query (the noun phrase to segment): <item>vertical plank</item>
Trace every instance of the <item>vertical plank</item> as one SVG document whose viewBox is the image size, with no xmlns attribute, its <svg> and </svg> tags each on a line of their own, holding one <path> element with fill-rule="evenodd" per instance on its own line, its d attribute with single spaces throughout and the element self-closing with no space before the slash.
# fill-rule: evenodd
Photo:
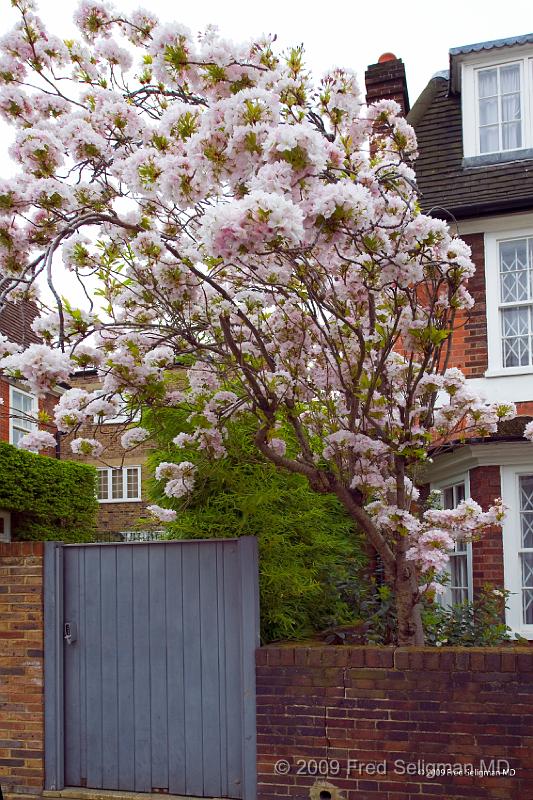
<svg viewBox="0 0 533 800">
<path fill-rule="evenodd" d="M 117 549 L 117 653 L 118 688 L 117 704 L 119 736 L 118 747 L 118 790 L 131 790 L 135 784 L 135 748 L 134 725 L 134 669 L 133 646 L 133 547 L 128 545 L 119 545 Z"/>
<path fill-rule="evenodd" d="M 225 589 L 224 604 L 225 630 L 226 708 L 228 796 L 234 798 L 242 798 L 242 701 L 241 671 L 242 667 L 241 648 L 241 595 L 239 558 L 236 541 L 225 542 L 224 561 Z"/>
<path fill-rule="evenodd" d="M 191 542 L 182 542 L 183 590 L 184 675 L 184 696 L 185 748 L 186 794 L 201 797 L 203 792 L 202 708 L 201 704 L 202 686 L 200 639 L 199 566 L 199 545 Z"/>
<path fill-rule="evenodd" d="M 118 738 L 117 699 L 118 695 L 117 676 L 117 592 L 116 545 L 110 545 L 101 549 L 101 616 L 102 680 L 101 690 L 102 704 L 102 789 L 118 790 Z"/>
<path fill-rule="evenodd" d="M 241 581 L 241 599 L 240 606 L 241 612 L 242 648 L 241 652 L 242 664 L 241 673 L 242 677 L 241 694 L 243 765 L 243 800 L 255 800 L 257 791 L 256 742 L 256 705 L 255 652 L 260 643 L 259 628 L 258 543 L 254 537 L 243 537 L 238 540 L 239 566 Z"/>
<path fill-rule="evenodd" d="M 184 664 L 183 613 L 182 582 L 182 545 L 178 542 L 170 542 L 165 545 L 166 563 L 166 618 L 167 622 L 166 633 L 168 728 L 168 749 L 169 793 L 183 796 L 186 791 L 185 745 L 186 737 L 184 714 Z"/>
<path fill-rule="evenodd" d="M 165 567 L 165 545 L 157 543 L 149 547 L 149 586 L 150 686 L 151 768 L 152 774 L 151 789 L 169 789 L 168 763 L 167 686 L 166 631 L 167 625 L 165 595 L 166 572 Z"/>
<path fill-rule="evenodd" d="M 80 649 L 84 643 L 80 641 L 79 620 L 79 586 L 80 550 L 76 548 L 65 548 L 64 559 L 64 620 L 74 623 L 78 628 L 78 638 L 76 642 L 70 645 L 63 641 L 64 660 L 65 735 L 64 743 L 65 775 L 65 783 L 69 786 L 79 786 L 81 777 L 81 707 L 82 699 L 80 683 Z"/>
<path fill-rule="evenodd" d="M 150 686 L 150 666 L 149 597 L 150 593 L 149 580 L 149 549 L 151 545 L 138 544 L 129 546 L 133 548 L 133 627 L 134 693 L 135 791 L 150 792 L 152 787 L 151 776 Z"/>
<path fill-rule="evenodd" d="M 62 627 L 63 619 L 64 579 L 63 548 L 60 542 L 45 542 L 44 551 L 44 659 L 45 721 L 45 788 L 49 790 L 61 790 L 64 786 L 64 722 L 63 667 L 63 632 Z"/>
<path fill-rule="evenodd" d="M 79 569 L 78 603 L 79 611 L 78 639 L 80 652 L 80 723 L 80 786 L 87 786 L 87 664 L 86 660 L 87 636 L 86 602 L 86 570 L 85 559 L 87 548 L 78 547 Z"/>
<path fill-rule="evenodd" d="M 202 687 L 201 703 L 202 713 L 203 789 L 205 796 L 221 796 L 220 762 L 221 758 L 220 743 L 220 729 L 221 725 L 219 699 L 218 635 L 217 626 L 218 613 L 217 590 L 217 578 L 216 543 L 207 541 L 202 543 L 199 549 L 200 595 L 200 640 Z"/>
<path fill-rule="evenodd" d="M 221 797 L 229 796 L 227 753 L 228 744 L 227 737 L 226 714 L 227 701 L 226 692 L 226 654 L 225 605 L 224 601 L 225 591 L 224 562 L 225 543 L 220 541 L 216 543 L 217 557 L 217 644 L 219 673 L 219 716 L 220 722 L 219 726 L 220 744 L 220 767 Z"/>
<path fill-rule="evenodd" d="M 103 772 L 102 688 L 102 651 L 101 640 L 102 626 L 101 603 L 101 569 L 100 556 L 101 548 L 89 548 L 85 549 L 85 621 L 86 625 L 85 644 L 86 679 L 86 707 L 87 729 L 86 755 L 87 759 L 87 787 L 92 788 L 102 788 Z"/>
</svg>

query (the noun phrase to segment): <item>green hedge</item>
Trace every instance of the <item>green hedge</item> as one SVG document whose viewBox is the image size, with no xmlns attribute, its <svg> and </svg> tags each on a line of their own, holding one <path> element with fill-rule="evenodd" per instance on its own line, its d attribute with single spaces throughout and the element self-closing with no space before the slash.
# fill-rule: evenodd
<svg viewBox="0 0 533 800">
<path fill-rule="evenodd" d="M 6 443 L 0 442 L 0 509 L 12 512 L 12 538 L 19 540 L 58 540 L 67 542 L 90 541 L 94 539 L 98 506 L 95 494 L 96 470 L 92 466 L 71 461 L 63 461 L 26 452 Z"/>
</svg>

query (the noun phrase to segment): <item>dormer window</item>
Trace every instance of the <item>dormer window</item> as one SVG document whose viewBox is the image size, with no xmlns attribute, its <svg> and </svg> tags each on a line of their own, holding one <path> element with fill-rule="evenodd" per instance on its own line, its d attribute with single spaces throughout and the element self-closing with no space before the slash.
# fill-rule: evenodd
<svg viewBox="0 0 533 800">
<path fill-rule="evenodd" d="M 479 154 L 491 153 L 518 149 L 522 147 L 522 109 L 521 86 L 521 63 L 513 63 L 501 66 L 486 68 L 477 70 L 478 110 L 479 130 Z"/>
<path fill-rule="evenodd" d="M 467 167 L 532 157 L 533 141 L 533 45 L 523 45 L 484 47 L 478 45 L 452 50 L 452 90 L 460 90 L 462 113 L 464 155 Z"/>
</svg>

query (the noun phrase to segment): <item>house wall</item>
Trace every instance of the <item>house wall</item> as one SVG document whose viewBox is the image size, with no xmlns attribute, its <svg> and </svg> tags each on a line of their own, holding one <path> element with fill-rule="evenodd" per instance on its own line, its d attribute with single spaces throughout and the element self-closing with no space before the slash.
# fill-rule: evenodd
<svg viewBox="0 0 533 800">
<path fill-rule="evenodd" d="M 43 750 L 44 746 L 43 639 L 43 545 L 40 541 L 0 544 L 0 783 L 4 793 L 40 795 L 44 780 Z"/>
<path fill-rule="evenodd" d="M 0 441 L 9 441 L 9 386 L 8 382 L 0 378 Z"/>
<path fill-rule="evenodd" d="M 134 529 L 140 517 L 147 516 L 146 507 L 149 502 L 146 498 L 146 485 L 150 474 L 146 467 L 146 459 L 153 447 L 149 444 L 139 446 L 130 451 L 126 451 L 121 447 L 120 440 L 127 426 L 123 424 L 104 423 L 97 426 L 83 426 L 74 434 L 61 437 L 61 458 L 92 464 L 96 467 L 113 466 L 141 466 L 141 501 L 103 502 L 99 503 L 98 529 L 101 534 L 106 535 Z M 95 438 L 103 444 L 104 452 L 99 459 L 72 453 L 70 446 L 72 439 L 80 437 Z M 81 388 L 89 392 L 99 388 L 99 381 L 94 372 L 74 375 L 71 382 L 73 387 Z"/>
<path fill-rule="evenodd" d="M 146 483 L 150 475 L 145 464 L 147 456 L 151 448 L 142 445 L 129 452 L 124 451 L 120 444 L 120 439 L 125 429 L 124 425 L 104 424 L 99 427 L 96 435 L 93 428 L 81 429 L 73 436 L 63 437 L 61 446 L 62 452 L 62 458 L 92 464 L 97 467 L 110 466 L 141 466 L 141 494 L 143 499 L 138 501 L 99 503 L 98 522 L 98 530 L 103 533 L 116 533 L 126 530 L 132 530 L 140 517 L 146 515 Z M 100 460 L 73 453 L 70 448 L 71 439 L 85 435 L 91 438 L 97 438 L 103 445 L 105 449 Z"/>
<path fill-rule="evenodd" d="M 348 800 L 424 800 L 435 797 L 450 800 L 531 800 L 533 796 L 533 709 L 530 690 L 533 680 L 533 652 L 527 648 L 500 649 L 335 647 L 265 646 L 256 653 L 257 675 L 258 800 L 340 798 Z M 433 775 L 432 764 L 468 764 L 494 772 L 499 758 L 502 771 L 509 763 L 510 775 Z"/>
<path fill-rule="evenodd" d="M 504 586 L 503 541 L 501 527 L 494 526 L 484 533 L 478 541 L 473 543 L 473 586 L 474 592 L 478 591 L 487 583 L 500 587 Z M 470 470 L 470 493 L 473 499 L 485 510 L 493 504 L 495 499 L 502 496 L 500 472 L 499 466 L 484 466 Z"/>
</svg>

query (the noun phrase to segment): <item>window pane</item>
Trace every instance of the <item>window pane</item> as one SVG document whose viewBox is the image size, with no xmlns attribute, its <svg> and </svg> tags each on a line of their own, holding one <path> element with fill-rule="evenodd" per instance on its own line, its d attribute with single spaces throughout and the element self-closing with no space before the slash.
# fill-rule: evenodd
<svg viewBox="0 0 533 800">
<path fill-rule="evenodd" d="M 521 133 L 521 122 L 513 122 L 511 123 L 506 123 L 502 125 L 502 150 L 510 150 L 519 148 L 522 146 Z"/>
<path fill-rule="evenodd" d="M 478 79 L 479 97 L 482 98 L 494 96 L 498 94 L 497 71 L 496 68 L 478 71 Z"/>
<path fill-rule="evenodd" d="M 523 307 L 506 308 L 502 310 L 502 328 L 504 337 L 526 336 L 529 332 L 529 306 Z"/>
<path fill-rule="evenodd" d="M 503 359 L 504 367 L 509 367 L 528 366 L 530 363 L 530 341 L 528 337 L 511 338 L 504 339 L 503 344 Z"/>
<path fill-rule="evenodd" d="M 97 469 L 97 498 L 100 500 L 104 500 L 109 499 L 108 476 L 108 469 Z"/>
<path fill-rule="evenodd" d="M 533 549 L 533 475 L 527 476 L 520 476 L 519 481 L 521 526 L 522 538 L 522 547 Z"/>
<path fill-rule="evenodd" d="M 455 498 L 455 507 L 457 507 L 461 502 L 465 500 L 465 483 L 461 483 L 454 486 Z"/>
<path fill-rule="evenodd" d="M 480 125 L 485 126 L 494 123 L 498 123 L 498 97 L 482 99 L 479 104 L 480 114 Z"/>
<path fill-rule="evenodd" d="M 505 94 L 513 92 L 520 92 L 520 68 L 519 64 L 515 64 L 511 65 L 500 67 L 500 90 L 502 94 Z"/>
<path fill-rule="evenodd" d="M 516 122 L 521 120 L 521 109 L 520 94 L 510 94 L 502 97 L 502 122 Z M 493 102 L 492 100 L 485 100 L 484 103 Z M 487 121 L 489 122 L 496 121 L 492 119 Z"/>
<path fill-rule="evenodd" d="M 455 545 L 455 552 L 458 553 L 462 553 L 466 552 L 467 547 L 466 543 L 464 539 L 457 539 Z"/>
<path fill-rule="evenodd" d="M 132 468 L 127 468 L 126 472 L 127 480 L 127 498 L 134 499 L 138 498 L 139 494 L 139 472 L 137 466 Z"/>
<path fill-rule="evenodd" d="M 499 152 L 499 130 L 497 124 L 496 126 L 480 127 L 480 152 L 483 153 Z"/>
<path fill-rule="evenodd" d="M 17 428 L 21 428 L 26 432 L 31 430 L 36 426 L 32 419 L 34 405 L 33 402 L 33 397 L 12 389 L 12 417 Z"/>
<path fill-rule="evenodd" d="M 13 426 L 12 431 L 11 444 L 18 447 L 21 439 L 27 432 L 26 430 L 18 428 Z"/>
<path fill-rule="evenodd" d="M 443 497 L 443 509 L 452 509 L 455 507 L 454 500 L 454 494 L 453 487 L 449 487 L 444 489 L 442 493 Z"/>
<path fill-rule="evenodd" d="M 502 273 L 508 271 L 527 270 L 528 266 L 528 255 L 527 251 L 528 239 L 516 239 L 511 241 L 501 242 L 499 246 L 500 260 L 500 269 Z"/>
<path fill-rule="evenodd" d="M 112 499 L 122 499 L 123 495 L 123 472 L 121 468 L 117 469 L 112 469 Z"/>
<path fill-rule="evenodd" d="M 522 561 L 523 610 L 523 620 L 525 624 L 533 624 L 533 553 L 523 553 L 521 557 Z"/>
</svg>

